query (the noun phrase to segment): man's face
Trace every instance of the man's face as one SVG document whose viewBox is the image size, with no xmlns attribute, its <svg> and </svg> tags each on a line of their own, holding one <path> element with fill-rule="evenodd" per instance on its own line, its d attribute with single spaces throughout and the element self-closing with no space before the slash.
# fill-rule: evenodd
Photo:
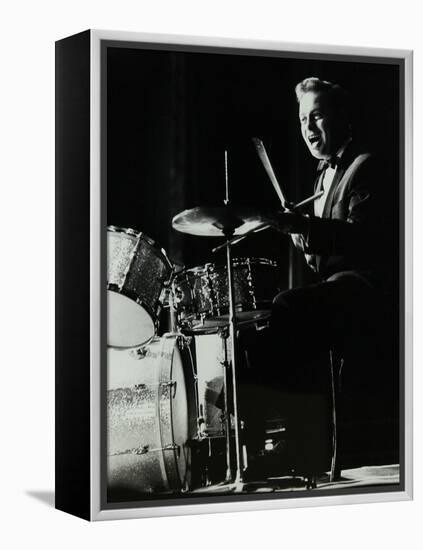
<svg viewBox="0 0 423 550">
<path fill-rule="evenodd" d="M 333 112 L 328 105 L 327 98 L 320 92 L 314 92 L 310 91 L 305 93 L 301 98 L 299 104 L 299 116 L 301 127 L 301 131 L 303 138 L 306 143 L 308 148 L 313 156 L 318 159 L 329 159 L 333 153 L 336 153 L 337 139 L 336 123 L 334 119 Z"/>
</svg>

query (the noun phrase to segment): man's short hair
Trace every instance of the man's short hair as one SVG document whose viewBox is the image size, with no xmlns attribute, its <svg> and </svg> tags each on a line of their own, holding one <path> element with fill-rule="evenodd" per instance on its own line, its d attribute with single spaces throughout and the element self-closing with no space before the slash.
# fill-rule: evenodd
<svg viewBox="0 0 423 550">
<path fill-rule="evenodd" d="M 348 94 L 340 85 L 324 80 L 322 80 L 316 77 L 309 77 L 298 83 L 295 88 L 296 97 L 298 103 L 306 92 L 320 92 L 326 94 L 331 108 L 344 118 L 346 123 L 349 124 L 351 119 L 350 108 L 350 102 Z"/>
</svg>

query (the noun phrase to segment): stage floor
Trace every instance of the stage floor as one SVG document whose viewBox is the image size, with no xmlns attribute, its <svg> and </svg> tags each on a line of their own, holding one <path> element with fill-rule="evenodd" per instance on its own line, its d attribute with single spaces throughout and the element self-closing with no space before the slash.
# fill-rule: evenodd
<svg viewBox="0 0 423 550">
<path fill-rule="evenodd" d="M 389 485 L 394 485 L 400 483 L 400 478 L 399 465 L 384 465 L 380 466 L 369 466 L 351 469 L 342 471 L 341 480 L 330 483 L 328 472 L 316 478 L 316 489 L 340 489 Z M 306 490 L 306 480 L 300 477 L 286 477 L 271 478 L 261 481 L 247 482 L 242 489 L 243 492 L 259 493 L 264 492 L 279 492 L 302 491 Z M 200 488 L 192 491 L 193 494 L 217 493 L 221 494 L 238 492 L 240 489 L 233 486 L 228 491 L 228 485 L 223 484 L 219 484 Z"/>
</svg>

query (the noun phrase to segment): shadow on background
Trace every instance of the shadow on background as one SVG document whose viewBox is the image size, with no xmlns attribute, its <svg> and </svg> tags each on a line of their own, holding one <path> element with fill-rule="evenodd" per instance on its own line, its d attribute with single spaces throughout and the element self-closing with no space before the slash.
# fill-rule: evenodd
<svg viewBox="0 0 423 550">
<path fill-rule="evenodd" d="M 55 505 L 55 492 L 53 491 L 34 491 L 30 490 L 32 491 L 26 491 L 26 494 L 31 497 L 38 500 L 44 504 L 50 507 L 54 507 Z"/>
</svg>

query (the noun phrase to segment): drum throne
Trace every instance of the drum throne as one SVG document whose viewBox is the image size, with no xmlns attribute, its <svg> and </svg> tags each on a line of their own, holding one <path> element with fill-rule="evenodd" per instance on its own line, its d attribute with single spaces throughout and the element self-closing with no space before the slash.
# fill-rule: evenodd
<svg viewBox="0 0 423 550">
<path fill-rule="evenodd" d="M 300 476 L 310 480 L 309 487 L 314 487 L 324 472 L 329 472 L 331 481 L 340 480 L 343 470 L 367 466 L 395 464 L 399 463 L 399 353 L 392 311 L 387 306 L 381 306 L 372 330 L 365 335 L 366 341 L 360 346 L 351 346 L 347 349 L 332 349 L 323 360 L 323 367 L 318 378 L 314 383 L 303 390 L 288 391 L 283 381 L 266 380 L 266 368 L 258 374 L 254 365 L 272 362 L 272 358 L 265 351 L 269 334 L 256 334 L 252 330 L 240 335 L 240 345 L 243 350 L 244 361 L 240 392 L 242 397 L 241 412 L 246 428 L 245 432 L 251 448 L 248 479 L 261 478 L 266 470 L 269 477 L 291 475 Z"/>
</svg>

